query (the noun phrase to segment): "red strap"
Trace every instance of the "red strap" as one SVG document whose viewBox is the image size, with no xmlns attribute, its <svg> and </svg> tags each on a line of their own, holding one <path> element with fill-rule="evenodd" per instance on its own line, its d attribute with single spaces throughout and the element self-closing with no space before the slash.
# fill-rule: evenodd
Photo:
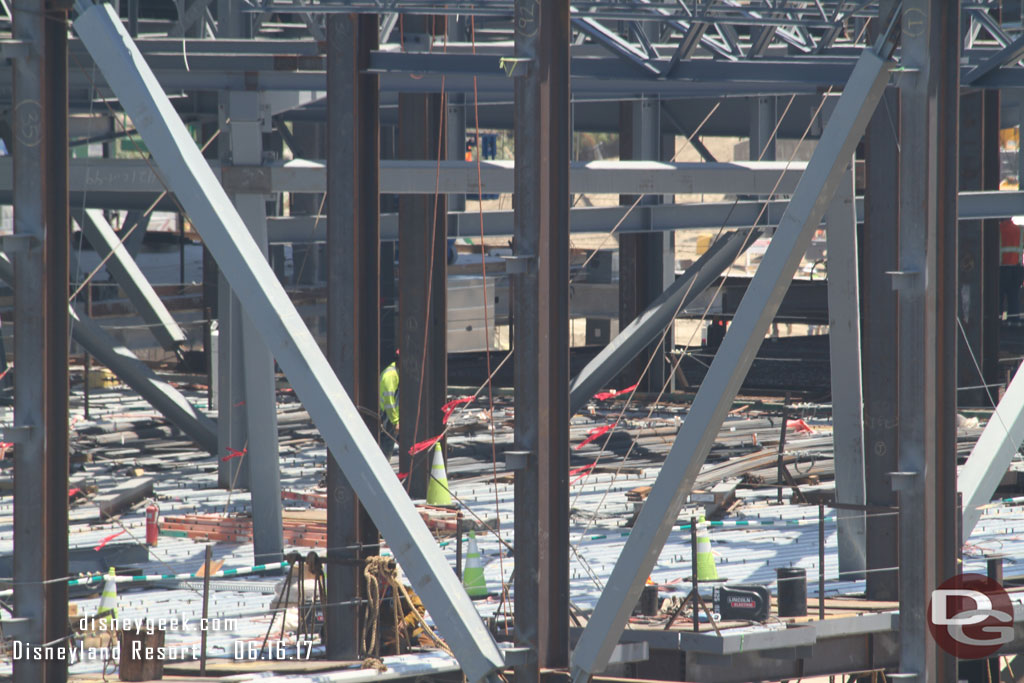
<svg viewBox="0 0 1024 683">
<path fill-rule="evenodd" d="M 598 461 L 592 463 L 569 471 L 569 475 L 580 475 L 573 479 L 570 483 L 570 486 L 587 476 L 596 465 Z"/>
<path fill-rule="evenodd" d="M 604 434 L 613 429 L 614 425 L 602 425 L 589 430 L 587 438 L 575 447 L 575 450 L 579 450 L 586 445 L 592 442 Z"/>
<path fill-rule="evenodd" d="M 68 497 L 70 498 L 81 492 L 81 488 L 76 487 L 74 488 L 69 489 L 68 493 Z"/>
<path fill-rule="evenodd" d="M 96 551 L 100 550 L 112 540 L 126 532 L 126 528 L 121 530 L 103 539 L 94 549 Z"/>
<path fill-rule="evenodd" d="M 416 443 L 410 450 L 410 455 L 415 455 L 431 447 L 442 439 L 444 432 L 432 438 Z"/>
<path fill-rule="evenodd" d="M 10 372 L 13 367 L 13 364 L 7 367 L 1 374 L 0 372 L 0 380 L 1 380 Z"/>
<path fill-rule="evenodd" d="M 237 450 L 230 447 L 226 447 L 230 454 L 221 458 L 222 461 L 225 461 L 245 455 L 247 452 L 247 446 L 241 450 Z"/>
<path fill-rule="evenodd" d="M 458 405 L 471 402 L 474 400 L 474 396 L 467 396 L 449 402 L 442 406 L 442 410 L 443 414 L 442 423 L 447 424 L 448 420 Z"/>
<path fill-rule="evenodd" d="M 787 428 L 792 428 L 798 432 L 812 433 L 813 429 L 802 419 L 795 420 L 787 420 Z"/>
<path fill-rule="evenodd" d="M 593 398 L 597 400 L 605 400 L 634 391 L 638 387 L 638 383 L 617 391 L 613 389 L 608 391 L 596 393 Z"/>
</svg>

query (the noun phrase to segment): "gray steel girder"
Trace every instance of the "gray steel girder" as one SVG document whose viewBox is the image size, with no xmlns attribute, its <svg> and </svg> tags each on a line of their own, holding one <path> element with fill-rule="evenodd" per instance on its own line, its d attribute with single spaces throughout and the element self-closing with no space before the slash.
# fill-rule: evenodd
<svg viewBox="0 0 1024 683">
<path fill-rule="evenodd" d="M 172 424 L 179 428 L 205 450 L 215 454 L 217 448 L 216 423 L 197 409 L 175 388 L 161 379 L 126 347 L 115 339 L 91 318 L 69 307 L 72 339 L 144 398 Z M 5 255 L 0 254 L 0 279 L 13 286 L 14 274 L 12 265 Z"/>
<path fill-rule="evenodd" d="M 151 285 L 100 210 L 96 209 L 85 209 L 79 223 L 86 237 L 101 259 L 107 258 L 106 267 L 130 299 L 160 345 L 167 351 L 177 351 L 180 344 L 186 342 L 186 336 Z"/>
<path fill-rule="evenodd" d="M 165 178 L 203 237 L 204 242 L 240 299 L 252 323 L 280 365 L 320 431 L 332 455 L 361 496 L 365 507 L 387 540 L 406 574 L 471 680 L 494 679 L 504 658 L 412 503 L 314 339 L 149 68 L 109 5 L 91 5 L 80 1 L 74 27 L 146 143 Z"/>
<path fill-rule="evenodd" d="M 736 231 L 719 240 L 640 315 L 624 329 L 587 365 L 573 381 L 570 390 L 570 415 L 575 414 L 585 405 L 592 395 L 618 374 L 624 366 L 650 345 L 683 308 L 695 299 L 759 237 L 760 230 Z"/>
<path fill-rule="evenodd" d="M 597 605 L 575 651 L 572 662 L 573 680 L 582 682 L 603 669 L 625 625 L 683 503 L 774 316 L 801 259 L 838 186 L 889 78 L 886 60 L 871 50 L 864 50 L 774 236 L 771 243 L 702 384 Z"/>
</svg>

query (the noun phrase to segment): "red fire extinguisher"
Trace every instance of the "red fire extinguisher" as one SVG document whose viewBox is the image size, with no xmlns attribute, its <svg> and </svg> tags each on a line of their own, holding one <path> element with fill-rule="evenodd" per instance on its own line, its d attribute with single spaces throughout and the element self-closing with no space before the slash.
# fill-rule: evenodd
<svg viewBox="0 0 1024 683">
<path fill-rule="evenodd" d="M 146 543 L 150 546 L 157 546 L 158 542 L 159 528 L 159 509 L 155 503 L 151 502 L 146 509 Z"/>
</svg>

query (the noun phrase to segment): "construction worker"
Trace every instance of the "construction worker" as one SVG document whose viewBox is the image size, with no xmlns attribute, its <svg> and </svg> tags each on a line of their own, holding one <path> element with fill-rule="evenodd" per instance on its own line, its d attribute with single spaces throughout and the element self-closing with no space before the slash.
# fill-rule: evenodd
<svg viewBox="0 0 1024 683">
<path fill-rule="evenodd" d="M 1024 262 L 1022 258 L 1024 254 L 1024 216 L 1017 216 L 1010 219 L 1006 219 L 1000 222 L 1000 281 L 999 288 L 1000 308 L 1003 315 L 1014 323 L 1019 322 L 1020 305 L 1019 300 L 1020 290 L 1024 277 Z"/>
<path fill-rule="evenodd" d="M 393 426 L 395 443 L 396 449 L 398 444 L 399 418 L 399 376 L 396 359 L 381 372 L 379 383 L 379 406 L 387 421 Z M 400 354 L 396 348 L 396 357 Z"/>
</svg>

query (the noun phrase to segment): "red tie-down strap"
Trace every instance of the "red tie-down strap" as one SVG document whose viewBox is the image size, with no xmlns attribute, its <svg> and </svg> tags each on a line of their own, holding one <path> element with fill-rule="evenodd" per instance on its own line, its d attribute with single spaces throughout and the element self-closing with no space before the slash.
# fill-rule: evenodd
<svg viewBox="0 0 1024 683">
<path fill-rule="evenodd" d="M 106 537 L 96 546 L 94 548 L 95 552 L 100 550 L 111 541 L 117 537 L 125 533 L 127 529 L 122 529 L 122 530 L 110 535 Z"/>
<path fill-rule="evenodd" d="M 467 396 L 460 398 L 451 401 L 442 406 L 442 411 L 443 415 L 442 420 L 442 424 L 447 424 L 448 420 L 458 405 L 470 403 L 476 398 L 472 396 Z"/>
<path fill-rule="evenodd" d="M 409 451 L 410 455 L 414 456 L 423 451 L 431 447 L 442 439 L 444 435 L 443 432 L 432 438 L 417 443 L 412 446 Z"/>
<path fill-rule="evenodd" d="M 609 431 L 613 429 L 614 425 L 609 424 L 609 425 L 598 426 L 590 430 L 587 437 L 575 447 L 575 450 L 580 450 L 586 445 L 592 442 Z"/>
<path fill-rule="evenodd" d="M 234 449 L 230 447 L 227 447 L 229 454 L 221 458 L 222 461 L 226 461 L 232 459 L 243 456 L 247 453 L 247 446 L 240 450 Z"/>
<path fill-rule="evenodd" d="M 632 392 L 638 387 L 638 383 L 617 391 L 613 389 L 608 391 L 600 392 L 593 396 L 594 399 L 603 401 L 614 397 Z"/>
<path fill-rule="evenodd" d="M 574 484 L 587 476 L 596 465 L 598 461 L 595 461 L 586 465 L 570 470 L 569 476 L 579 475 L 570 481 L 570 486 Z"/>
</svg>

